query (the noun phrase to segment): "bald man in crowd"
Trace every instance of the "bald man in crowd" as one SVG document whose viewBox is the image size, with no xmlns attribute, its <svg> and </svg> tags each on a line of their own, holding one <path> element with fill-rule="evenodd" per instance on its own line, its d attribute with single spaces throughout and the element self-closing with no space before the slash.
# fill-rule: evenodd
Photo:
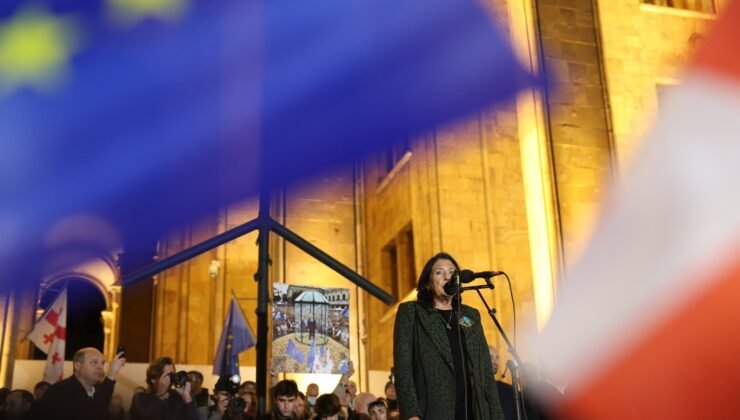
<svg viewBox="0 0 740 420">
<path fill-rule="evenodd" d="M 50 386 L 34 412 L 32 418 L 41 419 L 76 420 L 80 419 L 93 420 L 102 420 L 108 418 L 108 407 L 112 398 L 116 375 L 125 364 L 125 360 L 122 353 L 117 354 L 111 362 L 107 376 L 104 371 L 105 360 L 103 354 L 96 349 L 91 347 L 81 349 L 76 352 L 73 359 L 73 375 Z"/>
</svg>

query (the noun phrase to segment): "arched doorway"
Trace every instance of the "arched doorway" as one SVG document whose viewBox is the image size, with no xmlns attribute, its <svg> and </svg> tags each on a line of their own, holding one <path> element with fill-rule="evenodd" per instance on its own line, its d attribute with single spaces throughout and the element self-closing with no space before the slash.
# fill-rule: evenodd
<svg viewBox="0 0 740 420">
<path fill-rule="evenodd" d="M 95 347 L 103 352 L 105 338 L 101 314 L 106 308 L 106 301 L 100 290 L 88 280 L 82 278 L 70 277 L 53 283 L 43 291 L 40 302 L 40 308 L 47 309 L 53 302 L 64 287 L 68 287 L 68 307 L 66 325 L 66 335 L 65 360 L 71 360 L 78 349 L 85 347 Z M 34 359 L 46 359 L 46 355 L 34 346 Z"/>
</svg>

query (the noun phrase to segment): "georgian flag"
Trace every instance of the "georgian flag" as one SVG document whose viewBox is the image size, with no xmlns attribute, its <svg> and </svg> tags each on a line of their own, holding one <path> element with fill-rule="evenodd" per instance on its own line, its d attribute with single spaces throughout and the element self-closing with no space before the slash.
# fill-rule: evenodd
<svg viewBox="0 0 740 420">
<path fill-rule="evenodd" d="M 36 323 L 27 338 L 32 342 L 42 351 L 47 354 L 47 360 L 44 372 L 44 380 L 50 383 L 54 383 L 62 379 L 66 337 L 67 292 L 66 288 L 59 293 L 56 299 L 50 307 Z"/>
<path fill-rule="evenodd" d="M 564 398 L 549 403 L 560 419 L 736 419 L 740 410 L 740 246 L 740 56 L 737 51 L 740 34 L 740 1 L 730 2 L 686 71 L 681 84 L 667 94 L 655 127 L 609 201 L 603 218 L 591 242 L 563 288 L 549 323 L 535 342 L 534 353 L 558 382 L 569 383 Z"/>
</svg>

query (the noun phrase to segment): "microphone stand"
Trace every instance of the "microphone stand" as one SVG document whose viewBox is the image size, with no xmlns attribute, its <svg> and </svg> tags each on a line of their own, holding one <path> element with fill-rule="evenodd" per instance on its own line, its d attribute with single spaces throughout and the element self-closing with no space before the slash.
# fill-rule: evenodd
<svg viewBox="0 0 740 420">
<path fill-rule="evenodd" d="M 485 278 L 486 285 L 459 287 L 459 293 L 469 290 L 475 290 L 486 307 L 487 311 L 505 342 L 512 357 L 506 364 L 511 372 L 512 384 L 517 420 L 523 420 L 522 406 L 523 404 L 521 393 L 519 378 L 519 368 L 522 364 L 522 361 L 512 342 L 508 338 L 496 316 L 496 309 L 490 307 L 480 290 L 485 289 L 494 289 L 495 287 L 491 282 L 489 277 Z"/>
</svg>

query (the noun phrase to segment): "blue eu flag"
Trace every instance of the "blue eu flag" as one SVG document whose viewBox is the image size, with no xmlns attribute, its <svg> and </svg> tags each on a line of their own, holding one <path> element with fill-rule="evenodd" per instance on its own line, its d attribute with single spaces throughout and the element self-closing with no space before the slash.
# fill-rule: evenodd
<svg viewBox="0 0 740 420">
<path fill-rule="evenodd" d="M 92 237 L 118 236 L 117 244 L 99 244 L 114 250 L 120 242 L 132 254 L 172 230 L 212 214 L 263 189 L 272 189 L 355 159 L 507 99 L 531 81 L 484 10 L 472 0 L 332 0 L 310 1 L 276 0 L 153 0 L 143 1 L 90 0 L 2 0 L 0 10 L 0 266 L 17 274 L 3 277 L 21 279 L 51 253 L 43 242 L 61 221 L 83 214 L 99 219 Z"/>
<path fill-rule="evenodd" d="M 232 296 L 230 305 L 219 342 L 214 362 L 214 367 L 213 374 L 221 376 L 226 376 L 239 375 L 238 354 L 255 346 L 255 340 L 252 332 L 236 299 Z"/>
</svg>

